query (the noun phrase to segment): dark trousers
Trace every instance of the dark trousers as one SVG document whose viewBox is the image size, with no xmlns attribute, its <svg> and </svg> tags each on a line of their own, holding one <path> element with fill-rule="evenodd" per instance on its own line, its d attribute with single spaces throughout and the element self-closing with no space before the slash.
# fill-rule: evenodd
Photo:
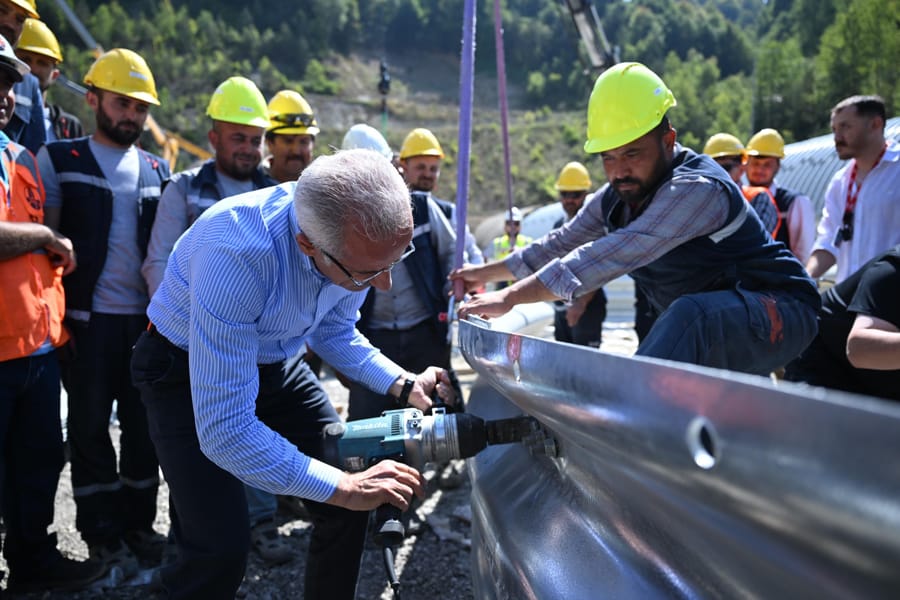
<svg viewBox="0 0 900 600">
<path fill-rule="evenodd" d="M 637 355 L 659 358 L 766 376 L 772 371 L 785 365 L 804 350 L 817 333 L 816 311 L 808 305 L 783 292 L 756 292 L 738 288 L 734 290 L 725 290 L 686 295 L 673 302 L 659 317 L 637 351 Z"/>
<path fill-rule="evenodd" d="M 162 578 L 170 598 L 232 599 L 243 579 L 249 548 L 248 510 L 242 482 L 213 463 L 201 451 L 195 428 L 187 354 L 155 332 L 142 335 L 135 348 L 132 366 L 135 380 L 147 409 L 151 435 L 169 488 L 173 512 L 173 531 L 178 550 L 177 561 L 163 570 Z M 297 446 L 301 452 L 314 457 L 321 456 L 321 432 L 325 425 L 340 420 L 318 380 L 299 356 L 281 363 L 260 366 L 256 414 L 261 421 Z M 324 504 L 305 501 L 314 522 L 307 560 L 304 595 L 308 599 L 351 599 L 355 596 L 356 581 L 365 539 L 368 513 L 351 511 Z"/>
<path fill-rule="evenodd" d="M 159 480 L 157 458 L 148 433 L 146 414 L 130 375 L 130 362 L 133 345 L 148 323 L 144 315 L 115 315 L 93 313 L 89 322 L 67 322 L 73 334 L 70 356 L 62 363 L 63 379 L 68 395 L 68 437 L 70 444 L 73 493 L 77 508 L 76 525 L 87 545 L 100 544 L 120 538 L 125 531 L 137 530 L 150 531 L 155 518 Z M 117 416 L 121 427 L 120 447 L 118 460 L 109 432 L 113 400 L 117 401 Z"/>
<path fill-rule="evenodd" d="M 389 330 L 385 329 L 367 330 L 366 335 L 372 344 L 386 356 L 408 371 L 420 373 L 430 366 L 437 366 L 446 369 L 450 368 L 450 347 L 444 334 L 440 332 L 434 322 L 430 319 L 411 328 L 402 330 Z M 348 420 L 356 420 L 378 416 L 384 411 L 397 408 L 393 397 L 377 393 L 357 383 L 352 383 L 350 387 Z"/>
<path fill-rule="evenodd" d="M 59 407 L 60 397 L 60 377 L 56 352 L 0 362 L 0 495 L 2 499 L 2 513 L 6 530 L 4 551 L 11 573 L 39 573 L 41 568 L 52 563 L 58 557 L 55 534 L 48 534 L 47 528 L 53 523 L 55 496 L 60 473 L 64 463 Z"/>
<path fill-rule="evenodd" d="M 555 306 L 554 323 L 554 338 L 558 341 L 599 348 L 602 341 L 602 326 L 607 314 L 607 299 L 604 291 L 600 287 L 596 292 L 587 305 L 583 314 L 574 326 L 568 326 L 565 307 Z"/>
</svg>

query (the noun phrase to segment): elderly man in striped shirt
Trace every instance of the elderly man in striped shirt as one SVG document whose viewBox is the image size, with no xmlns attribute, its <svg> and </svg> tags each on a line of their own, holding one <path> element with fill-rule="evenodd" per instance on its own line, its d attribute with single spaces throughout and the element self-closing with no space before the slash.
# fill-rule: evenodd
<svg viewBox="0 0 900 600">
<path fill-rule="evenodd" d="M 443 397 L 451 393 L 446 372 L 433 366 L 414 376 L 381 354 L 354 327 L 367 288 L 390 289 L 392 268 L 412 251 L 413 218 L 406 185 L 388 160 L 370 150 L 350 150 L 316 159 L 296 181 L 219 201 L 202 215 L 175 245 L 162 282 L 147 311 L 153 325 L 137 342 L 131 367 L 148 413 L 151 433 L 174 505 L 173 528 L 179 553 L 177 561 L 163 569 L 160 580 L 171 598 L 232 598 L 242 581 L 249 544 L 246 508 L 241 481 L 273 493 L 304 497 L 314 521 L 305 578 L 305 598 L 353 598 L 369 510 L 387 502 L 406 510 L 413 494 L 423 495 L 421 474 L 406 465 L 386 460 L 363 472 L 349 475 L 318 460 L 322 427 L 339 419 L 318 381 L 300 356 L 305 343 L 347 376 L 380 393 L 386 393 L 425 411 L 431 406 L 430 393 L 436 388 Z"/>
</svg>

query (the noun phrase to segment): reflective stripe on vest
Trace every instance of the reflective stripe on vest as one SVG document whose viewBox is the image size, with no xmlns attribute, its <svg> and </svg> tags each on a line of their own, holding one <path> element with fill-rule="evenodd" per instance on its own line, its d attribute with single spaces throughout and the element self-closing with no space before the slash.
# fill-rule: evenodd
<svg viewBox="0 0 900 600">
<path fill-rule="evenodd" d="M 0 278 L 4 282 L 0 289 L 0 362 L 30 356 L 49 339 L 54 347 L 61 346 L 69 337 L 62 323 L 65 307 L 61 267 L 53 267 L 50 258 L 42 248 L 10 259 L 0 261 Z M 43 223 L 44 190 L 33 156 L 21 146 L 11 143 L 2 154 L 3 165 L 11 181 L 9 189 L 0 181 L 0 189 L 9 202 L 0 203 L 0 221 Z"/>
</svg>

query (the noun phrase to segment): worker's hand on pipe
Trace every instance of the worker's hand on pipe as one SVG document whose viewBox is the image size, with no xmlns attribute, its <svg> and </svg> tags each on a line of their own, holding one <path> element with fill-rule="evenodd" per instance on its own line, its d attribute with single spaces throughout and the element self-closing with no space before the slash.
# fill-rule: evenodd
<svg viewBox="0 0 900 600">
<path fill-rule="evenodd" d="M 509 298 L 509 288 L 505 288 L 501 290 L 475 295 L 458 308 L 458 315 L 460 319 L 464 319 L 471 315 L 473 315 L 484 318 L 497 317 L 509 312 L 515 305 Z"/>
<path fill-rule="evenodd" d="M 484 287 L 487 282 L 515 280 L 515 277 L 502 261 L 478 265 L 466 264 L 459 268 L 453 270 L 447 277 L 454 282 L 460 280 L 464 282 L 465 292 L 470 293 Z"/>
<path fill-rule="evenodd" d="M 327 503 L 348 509 L 360 511 L 372 510 L 383 504 L 390 504 L 402 510 L 408 509 L 413 495 L 424 498 L 424 481 L 420 473 L 412 467 L 392 460 L 383 460 L 366 470 L 358 473 L 344 473 L 335 491 L 327 501 Z"/>
<path fill-rule="evenodd" d="M 452 282 L 463 281 L 465 293 L 469 293 L 485 286 L 486 281 L 482 279 L 480 272 L 480 265 L 471 265 L 467 264 L 459 268 L 453 270 L 448 277 Z"/>
</svg>

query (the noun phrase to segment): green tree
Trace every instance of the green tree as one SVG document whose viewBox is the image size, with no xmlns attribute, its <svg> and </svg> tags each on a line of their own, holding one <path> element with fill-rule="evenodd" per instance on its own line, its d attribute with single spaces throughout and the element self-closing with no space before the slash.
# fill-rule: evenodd
<svg viewBox="0 0 900 600">
<path fill-rule="evenodd" d="M 900 39 L 899 30 L 900 0 L 853 0 L 847 9 L 838 14 L 835 21 L 822 36 L 820 52 L 816 59 L 817 84 L 821 88 L 820 95 L 823 104 L 828 107 L 844 97 L 859 93 L 883 95 L 888 105 L 890 115 L 900 104 Z"/>
</svg>

